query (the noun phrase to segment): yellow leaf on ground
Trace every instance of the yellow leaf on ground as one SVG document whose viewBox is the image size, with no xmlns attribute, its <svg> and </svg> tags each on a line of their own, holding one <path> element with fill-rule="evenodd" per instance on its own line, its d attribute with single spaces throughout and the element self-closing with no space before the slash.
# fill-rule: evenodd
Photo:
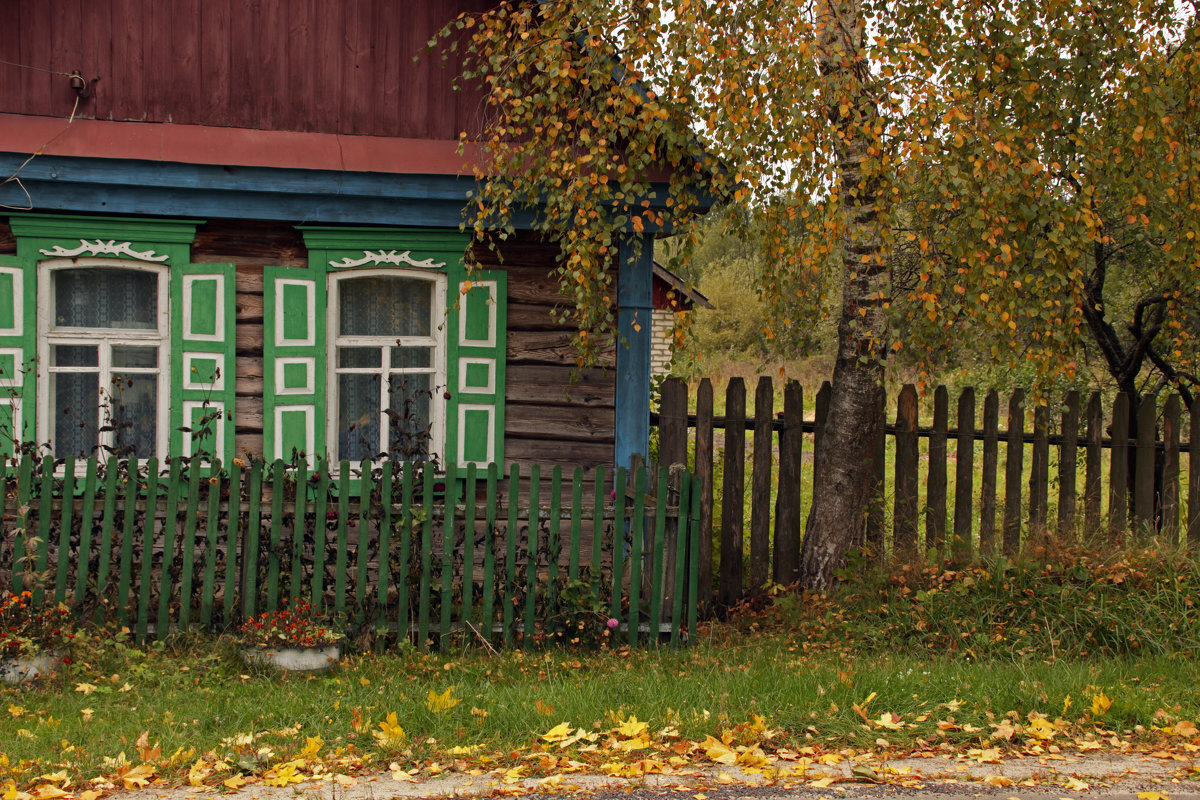
<svg viewBox="0 0 1200 800">
<path fill-rule="evenodd" d="M 707 736 L 705 740 L 701 745 L 708 757 L 716 763 L 732 765 L 737 762 L 737 754 L 719 740 L 715 739 L 711 736 Z"/>
<path fill-rule="evenodd" d="M 97 800 L 102 796 L 103 792 L 96 790 L 86 790 L 79 793 L 78 800 Z"/>
<path fill-rule="evenodd" d="M 41 800 L 54 800 L 69 796 L 69 793 L 58 787 L 52 784 L 43 784 L 34 790 L 35 797 Z"/>
<path fill-rule="evenodd" d="M 247 781 L 243 775 L 240 773 L 232 777 L 223 781 L 223 785 L 228 788 L 236 790 L 246 785 Z"/>
<path fill-rule="evenodd" d="M 453 697 L 452 694 L 456 687 L 450 686 L 445 692 L 438 694 L 431 689 L 428 693 L 426 700 L 426 705 L 429 710 L 435 713 L 444 713 L 457 705 L 461 702 L 461 698 Z"/>
<path fill-rule="evenodd" d="M 1190 721 L 1184 720 L 1177 723 L 1173 728 L 1173 732 L 1177 735 L 1188 737 L 1195 737 L 1199 732 L 1195 724 Z"/>
<path fill-rule="evenodd" d="M 982 782 L 990 786 L 997 787 L 1005 787 L 1014 785 L 1014 781 L 1011 779 L 1003 776 L 995 775 L 989 775 L 984 777 Z"/>
<path fill-rule="evenodd" d="M 833 784 L 836 779 L 830 775 L 822 778 L 808 782 L 808 786 L 821 789 L 827 788 Z"/>
<path fill-rule="evenodd" d="M 1057 730 L 1052 723 L 1043 718 L 1035 718 L 1026 726 L 1026 730 L 1033 736 L 1038 739 L 1043 741 L 1047 741 L 1053 738 L 1057 734 Z"/>
<path fill-rule="evenodd" d="M 619 734 L 628 738 L 633 738 L 638 737 L 645 733 L 648 729 L 648 723 L 639 721 L 636 716 L 632 716 L 620 725 L 617 730 Z"/>
<path fill-rule="evenodd" d="M 126 789 L 146 788 L 155 771 L 154 766 L 147 764 L 142 764 L 132 769 L 121 776 L 121 780 Z"/>
<path fill-rule="evenodd" d="M 1073 791 L 1085 791 L 1089 789 L 1089 784 L 1077 778 L 1072 777 L 1067 780 L 1065 787 Z"/>
<path fill-rule="evenodd" d="M 1103 691 L 1092 696 L 1091 708 L 1093 715 L 1099 716 L 1104 714 L 1112 707 L 1112 701 Z"/>
<path fill-rule="evenodd" d="M 188 772 L 188 784 L 191 786 L 199 786 L 203 785 L 205 780 L 210 776 L 213 770 L 203 759 L 197 759 Z"/>
<path fill-rule="evenodd" d="M 569 736 L 571 728 L 568 722 L 563 722 L 551 729 L 541 736 L 544 741 L 552 743 L 563 740 Z"/>
<path fill-rule="evenodd" d="M 1155 791 L 1144 791 L 1137 794 L 1138 800 L 1170 800 L 1169 795 Z"/>
<path fill-rule="evenodd" d="M 307 737 L 305 745 L 300 754 L 303 758 L 311 760 L 317 755 L 324 743 L 324 740 L 318 736 L 316 737 Z"/>
<path fill-rule="evenodd" d="M 398 724 L 398 720 L 396 712 L 389 712 L 385 720 L 380 722 L 378 731 L 373 731 L 372 734 L 379 743 L 385 746 L 399 746 L 404 740 L 406 735 L 404 729 Z"/>
<path fill-rule="evenodd" d="M 77 683 L 75 687 L 74 691 L 87 695 L 94 692 L 98 689 L 95 685 L 88 683 Z"/>
<path fill-rule="evenodd" d="M 903 727 L 900 721 L 900 716 L 890 712 L 885 712 L 879 716 L 879 720 L 874 720 L 874 724 L 879 727 L 891 730 L 897 730 Z"/>
</svg>

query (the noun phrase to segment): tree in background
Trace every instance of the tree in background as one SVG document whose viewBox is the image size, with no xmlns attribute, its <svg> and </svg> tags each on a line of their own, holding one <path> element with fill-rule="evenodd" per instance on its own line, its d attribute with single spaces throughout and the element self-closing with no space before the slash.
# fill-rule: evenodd
<svg viewBox="0 0 1200 800">
<path fill-rule="evenodd" d="M 756 223 L 739 229 L 755 241 L 766 271 L 759 285 L 772 331 L 801 325 L 831 283 L 840 288 L 836 358 L 827 426 L 817 458 L 817 483 L 798 576 L 807 588 L 828 588 L 847 548 L 859 537 L 869 490 L 869 447 L 882 424 L 882 385 L 889 352 L 929 363 L 949 347 L 979 346 L 990 358 L 1026 363 L 1036 377 L 1077 371 L 1070 357 L 1094 317 L 1107 318 L 1088 282 L 1139 245 L 1154 257 L 1135 268 L 1151 288 L 1142 305 L 1142 340 L 1150 325 L 1170 337 L 1175 382 L 1191 367 L 1198 266 L 1196 10 L 1168 0 L 931 0 L 543 0 L 499 7 L 454 23 L 471 33 L 465 78 L 484 87 L 488 111 L 475 211 L 478 230 L 511 229 L 515 214 L 534 210 L 536 226 L 557 235 L 562 243 L 559 277 L 574 306 L 584 360 L 598 334 L 614 327 L 611 266 L 619 233 L 655 230 L 693 231 L 706 193 L 754 207 Z M 664 212 L 645 199 L 664 175 L 670 180 Z M 1156 356 L 1168 351 L 1152 336 Z"/>
</svg>

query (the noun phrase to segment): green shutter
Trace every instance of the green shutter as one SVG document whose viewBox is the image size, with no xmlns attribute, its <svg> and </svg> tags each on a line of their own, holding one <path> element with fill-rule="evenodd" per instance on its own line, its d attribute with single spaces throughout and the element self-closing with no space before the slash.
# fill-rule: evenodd
<svg viewBox="0 0 1200 800">
<path fill-rule="evenodd" d="M 295 452 L 311 456 L 324 453 L 325 445 L 325 276 L 323 271 L 298 268 L 267 267 L 264 276 L 264 456 L 269 459 L 279 458 L 290 459 Z"/>
<path fill-rule="evenodd" d="M 32 388 L 34 378 L 28 362 L 32 352 L 27 353 L 27 326 L 32 325 L 34 316 L 31 307 L 26 314 L 27 304 L 33 296 L 33 286 L 27 286 L 24 271 L 15 258 L 0 256 L 0 455 L 14 455 L 16 443 L 30 437 L 24 427 L 32 423 L 34 415 L 24 413 L 26 406 L 32 410 L 33 398 L 26 393 L 27 383 Z"/>
<path fill-rule="evenodd" d="M 468 279 L 450 282 L 449 354 L 448 376 L 451 399 L 448 410 L 447 453 L 449 459 L 460 465 L 474 463 L 482 467 L 492 463 L 503 464 L 506 333 L 506 273 L 502 271 L 476 271 Z"/>
<path fill-rule="evenodd" d="M 219 458 L 228 462 L 234 455 L 235 341 L 235 264 L 185 264 L 171 267 L 172 302 L 171 325 L 171 403 L 172 425 L 169 452 Z"/>
</svg>

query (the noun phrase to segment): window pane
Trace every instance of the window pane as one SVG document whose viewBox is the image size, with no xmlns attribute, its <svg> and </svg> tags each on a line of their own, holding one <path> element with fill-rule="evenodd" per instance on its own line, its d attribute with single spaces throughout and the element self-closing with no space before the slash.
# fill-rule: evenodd
<svg viewBox="0 0 1200 800">
<path fill-rule="evenodd" d="M 395 369 L 402 369 L 429 368 L 431 364 L 431 358 L 432 348 L 400 347 L 394 347 L 391 352 L 391 367 Z"/>
<path fill-rule="evenodd" d="M 381 348 L 365 347 L 344 347 L 338 349 L 338 367 L 345 368 L 379 368 L 381 361 Z"/>
<path fill-rule="evenodd" d="M 114 345 L 112 351 L 112 367 L 117 368 L 155 368 L 158 364 L 158 347 L 149 347 L 118 345 Z"/>
<path fill-rule="evenodd" d="M 380 451 L 380 403 L 379 376 L 375 374 L 339 374 L 338 379 L 338 411 L 337 426 L 338 458 L 359 461 L 365 458 L 374 458 Z"/>
<path fill-rule="evenodd" d="M 338 281 L 340 336 L 430 336 L 432 327 L 431 323 L 433 282 L 409 277 L 376 275 Z"/>
<path fill-rule="evenodd" d="M 154 455 L 156 442 L 157 380 L 152 374 L 114 378 L 111 390 L 112 412 L 110 424 L 113 428 L 114 446 L 121 453 L 124 448 L 133 447 L 132 453 L 144 457 Z"/>
<path fill-rule="evenodd" d="M 99 407 L 99 373 L 51 373 L 51 391 L 54 402 L 52 411 L 53 419 L 53 438 L 55 454 L 61 457 L 72 455 L 84 457 L 91 455 L 97 443 Z"/>
<path fill-rule="evenodd" d="M 98 348 L 93 345 L 55 345 L 52 349 L 52 366 L 80 367 L 93 367 L 98 366 Z"/>
<path fill-rule="evenodd" d="M 157 328 L 158 296 L 158 275 L 152 272 L 115 268 L 78 268 L 53 271 L 56 326 L 153 330 Z"/>
<path fill-rule="evenodd" d="M 393 458 L 405 460 L 426 460 L 431 457 L 430 446 L 432 376 L 427 374 L 403 374 L 391 376 L 389 383 L 389 452 Z"/>
</svg>

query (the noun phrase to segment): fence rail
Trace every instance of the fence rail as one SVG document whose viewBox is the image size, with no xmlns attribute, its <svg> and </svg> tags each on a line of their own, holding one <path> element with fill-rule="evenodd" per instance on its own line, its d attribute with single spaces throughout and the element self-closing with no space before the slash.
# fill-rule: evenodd
<svg viewBox="0 0 1200 800">
<path fill-rule="evenodd" d="M 563 475 L 562 468 L 500 471 L 447 466 L 443 474 L 413 463 L 315 463 L 311 466 L 236 460 L 230 467 L 178 459 L 161 466 L 156 460 L 60 461 L 23 457 L 3 474 L 0 589 L 32 588 L 37 602 L 51 597 L 131 628 L 139 638 L 166 637 L 171 630 L 226 629 L 260 612 L 277 610 L 291 597 L 304 598 L 338 618 L 351 635 L 380 644 L 402 641 L 445 649 L 463 640 L 486 640 L 490 645 L 531 646 L 542 641 L 611 637 L 635 646 L 661 640 L 680 646 L 696 625 L 698 485 L 686 471 L 643 467 Z"/>
<path fill-rule="evenodd" d="M 871 462 L 875 498 L 866 511 L 860 537 L 875 557 L 953 556 L 964 559 L 980 553 L 1015 555 L 1030 536 L 1051 534 L 1072 539 L 1086 533 L 1116 537 L 1154 534 L 1169 542 L 1200 549 L 1200 402 L 1185 412 L 1178 396 L 1132 398 L 1120 393 L 1107 408 L 1097 392 L 1083 406 L 1078 393 L 1069 393 L 1058 406 L 1030 405 L 1019 389 L 1008 400 L 1002 429 L 1000 396 L 994 390 L 984 393 L 981 412 L 974 387 L 963 388 L 956 402 L 953 427 L 948 389 L 938 386 L 932 393 L 931 421 L 919 425 L 920 402 L 914 386 L 906 386 L 890 404 L 894 410 L 871 448 L 861 456 Z M 691 402 L 686 384 L 674 378 L 664 382 L 659 411 L 651 420 L 658 429 L 661 460 L 689 462 L 700 485 L 700 585 L 717 589 L 700 601 L 728 605 L 771 581 L 786 585 L 797 578 L 803 525 L 819 465 L 805 455 L 815 453 L 828 412 L 830 386 L 826 382 L 816 394 L 812 418 L 805 419 L 802 387 L 790 380 L 783 386 L 784 408 L 776 414 L 774 381 L 765 375 L 757 380 L 752 411 L 748 411 L 745 381 L 734 377 L 727 386 L 724 415 L 715 416 L 712 382 L 702 379 Z"/>
</svg>

